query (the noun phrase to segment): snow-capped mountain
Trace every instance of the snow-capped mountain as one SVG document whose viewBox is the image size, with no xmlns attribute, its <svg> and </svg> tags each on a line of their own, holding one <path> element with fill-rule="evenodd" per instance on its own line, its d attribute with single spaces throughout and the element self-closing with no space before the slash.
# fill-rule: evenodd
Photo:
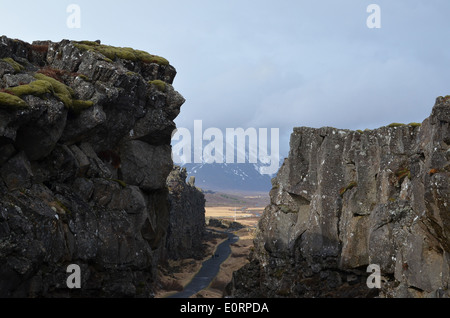
<svg viewBox="0 0 450 318">
<path fill-rule="evenodd" d="M 228 164 L 226 163 L 220 164 L 215 163 L 211 164 L 203 163 L 201 164 L 186 164 L 183 166 L 187 169 L 189 176 L 195 176 L 196 180 L 196 186 L 205 190 L 220 191 L 228 191 L 232 190 L 253 192 L 268 192 L 271 188 L 271 180 L 273 176 L 268 175 L 264 175 L 259 172 L 259 165 L 248 163 L 240 163 Z"/>
</svg>

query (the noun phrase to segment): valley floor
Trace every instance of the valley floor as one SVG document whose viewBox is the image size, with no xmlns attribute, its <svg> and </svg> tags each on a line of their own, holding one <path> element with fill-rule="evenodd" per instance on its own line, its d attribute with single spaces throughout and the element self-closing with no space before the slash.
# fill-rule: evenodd
<svg viewBox="0 0 450 318">
<path fill-rule="evenodd" d="M 225 224 L 230 223 L 235 221 L 243 225 L 243 228 L 232 232 L 240 238 L 236 243 L 231 244 L 231 254 L 221 265 L 218 275 L 214 278 L 209 286 L 192 297 L 195 298 L 222 298 L 226 287 L 231 280 L 233 272 L 239 269 L 243 266 L 248 263 L 248 257 L 253 246 L 253 236 L 260 216 L 264 208 L 224 207 L 206 207 L 206 213 L 207 225 L 210 218 L 219 219 Z M 209 231 L 209 235 L 204 243 L 206 246 L 205 258 L 200 260 L 190 259 L 186 259 L 174 261 L 169 261 L 168 266 L 160 269 L 160 287 L 155 296 L 157 298 L 165 298 L 182 290 L 192 279 L 200 269 L 203 262 L 210 258 L 214 253 L 217 246 L 227 239 L 226 234 L 210 234 L 214 232 Z M 215 227 L 208 226 L 207 230 L 224 231 L 224 229 Z"/>
</svg>

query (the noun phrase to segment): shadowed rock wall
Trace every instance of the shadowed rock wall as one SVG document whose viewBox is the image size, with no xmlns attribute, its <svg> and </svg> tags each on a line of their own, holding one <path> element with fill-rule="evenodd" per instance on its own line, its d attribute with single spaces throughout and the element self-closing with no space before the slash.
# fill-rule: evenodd
<svg viewBox="0 0 450 318">
<path fill-rule="evenodd" d="M 23 297 L 90 296 L 95 297 L 152 296 L 159 258 L 164 248 L 169 219 L 169 207 L 166 180 L 173 167 L 170 143 L 174 122 L 185 99 L 171 87 L 177 71 L 164 59 L 138 50 L 111 47 L 95 42 L 35 42 L 31 44 L 1 36 L 0 41 L 0 297 Z M 78 264 L 81 269 L 81 289 L 69 290 L 66 284 L 68 264 Z"/>
<path fill-rule="evenodd" d="M 204 250 L 203 245 L 203 240 L 205 233 L 205 198 L 203 192 L 199 189 L 195 187 L 195 178 L 193 177 L 186 183 L 187 173 L 186 169 L 175 166 L 167 179 L 167 183 L 169 191 L 170 212 L 169 225 L 166 244 L 167 257 L 171 259 L 202 258 Z"/>
</svg>

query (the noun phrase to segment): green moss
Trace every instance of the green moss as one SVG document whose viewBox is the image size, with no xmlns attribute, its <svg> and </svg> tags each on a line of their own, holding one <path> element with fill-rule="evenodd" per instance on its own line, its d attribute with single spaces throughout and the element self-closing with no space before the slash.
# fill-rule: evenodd
<svg viewBox="0 0 450 318">
<path fill-rule="evenodd" d="M 387 126 L 388 127 L 392 128 L 405 126 L 405 124 L 399 123 L 392 123 Z"/>
<path fill-rule="evenodd" d="M 96 46 L 100 45 L 100 44 L 94 41 L 89 41 L 83 40 L 85 41 L 79 41 L 78 43 L 83 45 L 92 46 Z"/>
<path fill-rule="evenodd" d="M 86 109 L 91 107 L 95 104 L 91 101 L 73 100 L 74 94 L 73 89 L 66 85 L 53 78 L 38 73 L 35 76 L 36 79 L 44 81 L 50 83 L 53 88 L 54 94 L 57 98 L 63 102 L 66 108 L 77 114 Z"/>
<path fill-rule="evenodd" d="M 70 108 L 72 101 L 74 93 L 73 89 L 55 79 L 39 73 L 35 74 L 35 79 L 45 81 L 51 84 L 54 90 L 54 95 L 60 99 L 65 105 L 66 107 Z"/>
<path fill-rule="evenodd" d="M 89 41 L 83 41 L 79 42 L 75 42 L 74 46 L 83 51 L 94 51 L 102 54 L 108 59 L 112 61 L 118 58 L 127 60 L 132 61 L 140 61 L 146 63 L 154 63 L 162 65 L 169 65 L 169 62 L 165 59 L 161 57 L 150 54 L 144 51 L 139 50 L 135 50 L 131 48 L 125 47 L 124 48 L 104 45 Z"/>
<path fill-rule="evenodd" d="M 7 93 L 0 92 L 0 109 L 4 108 L 14 110 L 23 108 L 27 108 L 29 106 L 25 101 L 18 97 Z"/>
<path fill-rule="evenodd" d="M 118 58 L 133 61 L 137 61 L 137 56 L 133 53 L 133 49 L 129 48 L 121 48 L 103 45 L 103 46 L 95 46 L 95 50 L 101 53 L 108 58 L 112 60 L 116 58 Z"/>
<path fill-rule="evenodd" d="M 360 132 L 358 133 L 363 134 L 365 132 L 361 130 L 357 130 L 357 132 Z"/>
<path fill-rule="evenodd" d="M 169 65 L 169 61 L 162 57 L 154 55 L 152 55 L 144 51 L 139 50 L 135 50 L 135 53 L 138 59 L 143 62 L 146 63 L 155 63 L 161 65 Z"/>
<path fill-rule="evenodd" d="M 52 93 L 53 91 L 53 87 L 49 82 L 42 80 L 38 80 L 36 81 L 29 83 L 31 84 L 21 85 L 16 87 L 10 88 L 8 88 L 8 91 L 15 95 L 15 96 L 20 97 L 28 95 L 39 96 Z"/>
<path fill-rule="evenodd" d="M 67 108 L 71 111 L 78 114 L 82 111 L 94 105 L 95 104 L 91 101 L 74 100 L 74 93 L 73 89 L 55 79 L 39 73 L 35 74 L 36 81 L 29 83 L 31 84 L 21 85 L 16 87 L 8 88 L 7 92 L 11 94 L 2 93 L 2 101 L 0 101 L 1 105 L 12 107 L 26 107 L 28 106 L 25 101 L 20 98 L 27 95 L 31 95 L 40 97 L 46 94 L 51 94 L 58 98 L 65 106 Z"/>
<path fill-rule="evenodd" d="M 353 181 L 351 182 L 345 187 L 340 189 L 339 193 L 341 197 L 348 191 L 352 189 L 357 186 L 357 182 Z"/>
<path fill-rule="evenodd" d="M 149 81 L 148 83 L 149 85 L 153 85 L 156 86 L 156 87 L 159 91 L 164 92 L 166 89 L 166 83 L 163 81 L 159 80 L 155 80 L 153 81 Z"/>
<path fill-rule="evenodd" d="M 94 104 L 94 102 L 90 101 L 76 100 L 72 100 L 72 101 L 71 105 L 69 109 L 73 112 L 77 114 L 81 113 L 82 111 L 87 109 L 93 106 Z"/>
<path fill-rule="evenodd" d="M 420 127 L 423 125 L 420 123 L 411 122 L 413 123 L 409 123 L 408 126 L 412 126 L 413 128 Z"/>
<path fill-rule="evenodd" d="M 11 58 L 7 57 L 9 58 L 3 58 L 2 61 L 6 62 L 11 65 L 14 69 L 15 72 L 20 72 L 24 70 L 25 68 L 20 64 Z"/>
</svg>

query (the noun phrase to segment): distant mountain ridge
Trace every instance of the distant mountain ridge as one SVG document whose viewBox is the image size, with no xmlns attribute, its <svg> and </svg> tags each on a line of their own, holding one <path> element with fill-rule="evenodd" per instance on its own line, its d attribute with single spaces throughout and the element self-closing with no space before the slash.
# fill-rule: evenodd
<svg viewBox="0 0 450 318">
<path fill-rule="evenodd" d="M 225 163 L 221 164 L 214 163 L 212 164 L 202 163 L 200 164 L 185 164 L 184 166 L 187 170 L 189 176 L 195 176 L 196 180 L 196 186 L 205 190 L 222 191 L 229 191 L 264 192 L 268 192 L 272 188 L 271 183 L 272 176 L 268 175 L 264 175 L 259 172 L 259 166 L 251 163 L 239 163 L 229 164 Z"/>
</svg>

